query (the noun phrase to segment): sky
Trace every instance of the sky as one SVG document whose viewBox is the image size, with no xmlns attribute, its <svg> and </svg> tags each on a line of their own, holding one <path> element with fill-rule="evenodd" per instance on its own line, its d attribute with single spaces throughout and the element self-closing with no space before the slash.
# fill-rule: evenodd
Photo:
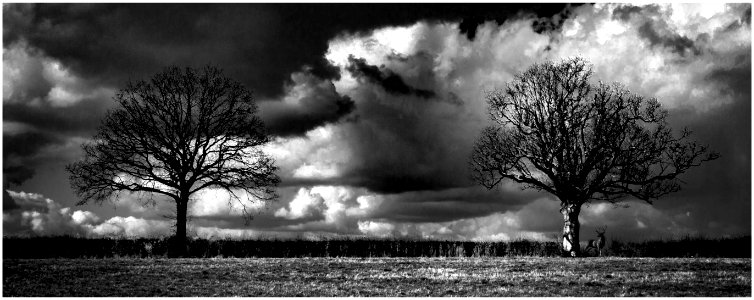
<svg viewBox="0 0 754 300">
<path fill-rule="evenodd" d="M 241 199 L 252 208 L 253 220 L 245 223 L 239 208 L 223 191 L 209 189 L 196 196 L 189 206 L 189 235 L 205 238 L 332 238 L 357 236 L 489 241 L 554 239 L 563 228 L 558 199 L 550 194 L 524 189 L 509 181 L 490 191 L 471 181 L 467 163 L 475 140 L 489 123 L 485 93 L 506 87 L 506 82 L 535 63 L 579 56 L 592 63 L 595 81 L 617 82 L 645 98 L 656 98 L 669 112 L 669 124 L 678 131 L 686 127 L 694 132 L 693 138 L 721 154 L 720 158 L 684 173 L 682 190 L 649 204 L 628 197 L 621 205 L 596 202 L 582 208 L 582 238 L 587 239 L 597 227 L 606 226 L 608 239 L 637 240 L 691 236 L 723 237 L 751 234 L 751 4 L 742 4 L 558 4 L 487 4 L 3 4 L 3 234 L 32 236 L 68 234 L 89 237 L 168 236 L 175 227 L 164 216 L 174 210 L 174 204 L 158 197 L 155 206 L 142 207 L 139 195 L 119 194 L 108 203 L 77 206 L 64 166 L 83 157 L 80 145 L 91 139 L 107 110 L 116 108 L 113 96 L 130 80 L 146 79 L 170 65 L 196 67 L 214 65 L 252 90 L 272 141 L 263 149 L 276 160 L 281 180 L 274 203 Z"/>
</svg>

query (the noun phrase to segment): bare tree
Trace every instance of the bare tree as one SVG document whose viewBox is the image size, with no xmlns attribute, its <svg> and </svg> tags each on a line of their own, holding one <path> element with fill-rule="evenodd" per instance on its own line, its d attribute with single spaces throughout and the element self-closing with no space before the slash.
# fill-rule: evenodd
<svg viewBox="0 0 754 300">
<path fill-rule="evenodd" d="M 240 203 L 246 217 L 250 217 L 243 200 L 243 194 L 259 200 L 270 200 L 276 197 L 273 187 L 279 182 L 273 160 L 262 152 L 260 147 L 269 141 L 262 122 L 256 115 L 257 107 L 250 92 L 239 83 L 223 76 L 222 71 L 214 67 L 198 69 L 170 67 L 155 75 L 148 81 L 129 82 L 115 97 L 119 107 L 108 112 L 92 141 L 81 145 L 85 154 L 83 159 L 67 166 L 72 187 L 80 198 L 79 205 L 92 201 L 99 204 L 112 199 L 122 192 L 166 196 L 176 203 L 176 255 L 185 255 L 187 209 L 193 195 L 204 188 L 223 188 L 231 195 L 230 200 Z M 155 204 L 151 196 L 143 200 L 144 205 Z"/>
<path fill-rule="evenodd" d="M 504 89 L 489 93 L 487 97 L 492 125 L 484 129 L 475 145 L 470 163 L 474 180 L 491 189 L 504 179 L 520 183 L 523 187 L 546 191 L 559 198 L 564 222 L 562 241 L 563 255 L 579 256 L 579 215 L 582 205 L 594 201 L 605 201 L 614 203 L 633 197 L 652 203 L 653 199 L 680 190 L 680 181 L 677 177 L 692 167 L 717 158 L 719 154 L 708 151 L 707 147 L 688 140 L 691 131 L 685 129 L 676 137 L 666 123 L 667 111 L 661 108 L 657 99 L 647 99 L 631 93 L 619 84 L 591 83 L 592 67 L 582 59 L 576 58 L 557 63 L 549 62 L 536 64 L 516 76 Z"/>
</svg>

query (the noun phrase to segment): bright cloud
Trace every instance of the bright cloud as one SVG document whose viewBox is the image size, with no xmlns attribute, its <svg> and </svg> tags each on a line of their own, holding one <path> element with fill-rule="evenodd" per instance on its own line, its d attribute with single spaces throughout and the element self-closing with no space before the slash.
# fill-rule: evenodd
<svg viewBox="0 0 754 300">
<path fill-rule="evenodd" d="M 298 193 L 289 204 L 289 208 L 282 207 L 273 214 L 277 217 L 282 217 L 288 219 L 298 219 L 311 216 L 316 213 L 321 213 L 324 201 L 321 195 L 312 193 L 312 191 L 305 188 L 301 188 Z"/>
<path fill-rule="evenodd" d="M 114 96 L 114 90 L 103 87 L 91 88 L 86 81 L 70 73 L 60 62 L 45 56 L 37 50 L 30 48 L 25 41 L 10 45 L 3 53 L 3 103 L 10 103 L 28 100 L 26 104 L 38 106 L 44 104 L 50 105 L 54 107 L 64 107 L 73 105 L 87 98 L 109 98 Z"/>
<path fill-rule="evenodd" d="M 165 236 L 171 233 L 172 223 L 164 220 L 151 220 L 133 217 L 134 216 L 124 217 L 116 216 L 104 221 L 96 214 L 90 211 L 76 210 L 70 207 L 63 207 L 52 199 L 47 198 L 40 194 L 11 191 L 7 191 L 19 207 L 3 213 L 4 235 L 11 235 L 15 234 L 47 236 L 52 235 L 68 235 L 88 237 L 154 237 Z"/>
<path fill-rule="evenodd" d="M 116 216 L 98 225 L 91 228 L 91 232 L 98 236 L 131 237 L 163 237 L 172 233 L 171 222 L 160 220 L 148 220 L 132 217 L 134 216 L 124 217 Z"/>
<path fill-rule="evenodd" d="M 241 216 L 245 214 L 252 214 L 264 211 L 268 206 L 267 202 L 259 199 L 241 190 L 234 191 L 235 197 L 225 190 L 220 188 L 206 188 L 195 193 L 189 205 L 189 214 L 193 216 L 205 217 L 210 216 Z"/>
</svg>

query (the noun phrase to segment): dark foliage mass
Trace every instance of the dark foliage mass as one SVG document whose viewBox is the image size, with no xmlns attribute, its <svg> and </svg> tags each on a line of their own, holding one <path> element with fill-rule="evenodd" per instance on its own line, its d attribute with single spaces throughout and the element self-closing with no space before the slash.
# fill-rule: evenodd
<svg viewBox="0 0 754 300">
<path fill-rule="evenodd" d="M 526 256 L 551 257 L 560 255 L 559 244 L 553 241 L 541 242 L 537 241 L 519 240 L 508 242 L 492 242 L 404 240 L 376 239 L 349 239 L 316 241 L 298 240 L 216 240 L 194 239 L 189 241 L 189 257 L 205 258 L 220 257 L 505 257 Z M 117 257 L 168 257 L 168 239 L 145 238 L 133 239 L 91 239 L 60 236 L 62 237 L 36 237 L 32 238 L 6 237 L 3 241 L 3 258 L 94 258 Z M 626 243 L 614 240 L 609 243 L 605 252 L 609 256 L 632 257 L 750 257 L 751 249 L 751 236 L 730 238 L 712 239 L 693 237 L 671 240 L 658 240 Z"/>
</svg>

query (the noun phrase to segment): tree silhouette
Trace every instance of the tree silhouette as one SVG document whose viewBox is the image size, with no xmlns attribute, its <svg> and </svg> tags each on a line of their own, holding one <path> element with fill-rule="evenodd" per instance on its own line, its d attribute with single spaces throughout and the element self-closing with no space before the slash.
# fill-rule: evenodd
<svg viewBox="0 0 754 300">
<path fill-rule="evenodd" d="M 554 195 L 561 201 L 561 210 L 564 220 L 562 247 L 563 256 L 579 256 L 579 215 L 582 205 L 594 201 L 605 201 L 614 203 L 633 197 L 652 203 L 653 199 L 680 190 L 679 175 L 705 161 L 716 159 L 720 155 L 693 141 L 688 141 L 691 132 L 685 129 L 676 137 L 666 123 L 667 111 L 661 108 L 657 99 L 647 99 L 629 92 L 620 84 L 591 83 L 592 67 L 579 57 L 557 63 L 549 62 L 536 64 L 514 77 L 505 89 L 489 93 L 487 98 L 492 126 L 485 128 L 476 143 L 470 161 L 474 181 L 490 189 L 506 178 L 532 189 L 543 190 Z"/>
<path fill-rule="evenodd" d="M 239 83 L 223 76 L 222 71 L 214 67 L 199 69 L 171 67 L 155 75 L 148 81 L 130 82 L 114 96 L 119 107 L 107 113 L 92 141 L 81 145 L 85 154 L 83 159 L 67 166 L 72 187 L 81 200 L 76 204 L 81 205 L 91 201 L 99 204 L 115 198 L 121 192 L 150 194 L 150 198 L 142 198 L 142 205 L 155 204 L 153 196 L 157 194 L 169 197 L 176 203 L 175 255 L 185 255 L 187 208 L 194 194 L 203 189 L 212 187 L 226 190 L 231 195 L 230 200 L 240 203 L 246 218 L 250 216 L 242 199 L 243 193 L 259 200 L 270 200 L 276 197 L 273 187 L 279 182 L 273 160 L 259 149 L 268 141 L 263 124 L 256 115 L 257 107 L 250 92 Z"/>
</svg>

